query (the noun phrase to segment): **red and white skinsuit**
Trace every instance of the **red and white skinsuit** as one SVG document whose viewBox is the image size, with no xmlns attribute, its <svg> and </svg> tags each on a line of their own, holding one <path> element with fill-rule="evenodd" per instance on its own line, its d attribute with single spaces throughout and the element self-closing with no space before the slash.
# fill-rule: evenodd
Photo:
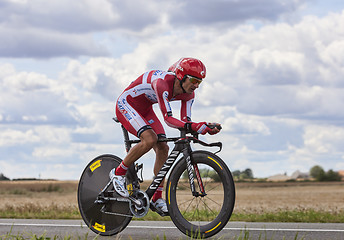
<svg viewBox="0 0 344 240">
<path fill-rule="evenodd" d="M 185 93 L 178 95 L 173 98 L 173 90 L 175 78 L 175 74 L 171 72 L 167 72 L 159 70 L 153 70 L 143 74 L 130 84 L 119 97 L 117 100 L 115 113 L 118 119 L 127 130 L 134 135 L 139 137 L 142 132 L 147 129 L 152 128 L 159 137 L 164 137 L 165 133 L 164 128 L 154 112 L 152 105 L 158 103 L 164 118 L 164 119 L 168 126 L 175 128 L 183 128 L 186 122 L 191 121 L 191 108 L 194 98 L 194 94 Z M 181 101 L 181 121 L 172 116 L 172 110 L 169 102 L 179 100 Z"/>
</svg>

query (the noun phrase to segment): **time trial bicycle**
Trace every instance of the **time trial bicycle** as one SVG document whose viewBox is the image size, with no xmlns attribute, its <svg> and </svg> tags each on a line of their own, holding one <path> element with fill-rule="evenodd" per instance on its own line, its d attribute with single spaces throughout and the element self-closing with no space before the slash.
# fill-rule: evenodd
<svg viewBox="0 0 344 240">
<path fill-rule="evenodd" d="M 143 164 L 131 164 L 126 176 L 126 185 L 129 192 L 129 197 L 125 198 L 116 193 L 109 175 L 110 170 L 118 166 L 123 160 L 117 156 L 109 154 L 101 155 L 93 159 L 86 167 L 81 175 L 78 187 L 78 204 L 81 215 L 84 221 L 91 230 L 100 235 L 108 236 L 117 234 L 127 227 L 133 217 L 140 218 L 145 216 L 150 208 L 150 200 L 164 178 L 169 175 L 165 189 L 168 214 L 178 229 L 188 236 L 205 238 L 210 237 L 222 230 L 231 217 L 235 201 L 235 187 L 231 172 L 223 160 L 216 154 L 222 150 L 222 142 L 208 143 L 199 140 L 197 133 L 190 133 L 184 129 L 180 129 L 180 137 L 158 139 L 164 142 L 174 142 L 174 147 L 163 166 L 145 191 L 140 189 L 140 185 L 143 181 L 142 176 Z M 121 124 L 127 153 L 133 144 L 137 143 L 141 140 L 131 140 L 127 131 Z M 196 143 L 206 147 L 219 147 L 218 151 L 214 153 L 202 150 L 193 151 L 190 143 Z M 157 212 L 163 216 L 162 212 Z"/>
</svg>

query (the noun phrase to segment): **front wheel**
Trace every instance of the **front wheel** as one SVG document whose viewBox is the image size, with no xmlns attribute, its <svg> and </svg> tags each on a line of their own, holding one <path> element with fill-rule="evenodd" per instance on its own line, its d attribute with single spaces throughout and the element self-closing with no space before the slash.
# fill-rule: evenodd
<svg viewBox="0 0 344 240">
<path fill-rule="evenodd" d="M 199 237 L 204 238 L 210 237 L 219 232 L 228 222 L 233 210 L 235 201 L 235 188 L 232 176 L 226 164 L 217 155 L 204 151 L 196 151 L 192 153 L 194 180 L 196 191 L 201 194 L 202 184 L 197 180 L 195 168 L 198 168 L 199 175 L 204 189 L 203 194 L 195 195 L 191 192 L 188 173 L 186 163 L 183 159 L 176 164 L 171 173 L 167 183 L 166 192 L 167 205 L 171 219 L 181 232 L 189 236 L 197 238 Z"/>
</svg>

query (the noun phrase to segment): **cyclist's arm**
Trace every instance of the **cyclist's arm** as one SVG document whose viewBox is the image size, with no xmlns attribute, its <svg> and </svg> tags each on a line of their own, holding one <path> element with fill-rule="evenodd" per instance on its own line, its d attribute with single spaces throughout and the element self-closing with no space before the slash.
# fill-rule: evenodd
<svg viewBox="0 0 344 240">
<path fill-rule="evenodd" d="M 175 128 L 183 128 L 185 125 L 186 121 L 183 121 L 173 117 L 171 105 L 170 107 L 170 97 L 169 95 L 171 94 L 166 83 L 159 79 L 156 85 L 156 89 L 155 90 L 157 95 L 158 101 L 159 106 L 163 116 L 164 120 L 168 126 Z"/>
<path fill-rule="evenodd" d="M 193 96 L 191 99 L 186 100 L 182 100 L 181 103 L 181 120 L 185 122 L 191 122 L 191 108 L 194 100 Z"/>
</svg>

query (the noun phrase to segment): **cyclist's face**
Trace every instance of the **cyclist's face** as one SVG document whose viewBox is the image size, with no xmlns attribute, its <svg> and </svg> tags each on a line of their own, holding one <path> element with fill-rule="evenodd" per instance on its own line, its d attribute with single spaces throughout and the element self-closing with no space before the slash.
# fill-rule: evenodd
<svg viewBox="0 0 344 240">
<path fill-rule="evenodd" d="M 183 84 L 183 87 L 187 93 L 191 93 L 198 88 L 201 82 L 201 80 L 198 80 L 192 77 L 187 77 Z"/>
</svg>

